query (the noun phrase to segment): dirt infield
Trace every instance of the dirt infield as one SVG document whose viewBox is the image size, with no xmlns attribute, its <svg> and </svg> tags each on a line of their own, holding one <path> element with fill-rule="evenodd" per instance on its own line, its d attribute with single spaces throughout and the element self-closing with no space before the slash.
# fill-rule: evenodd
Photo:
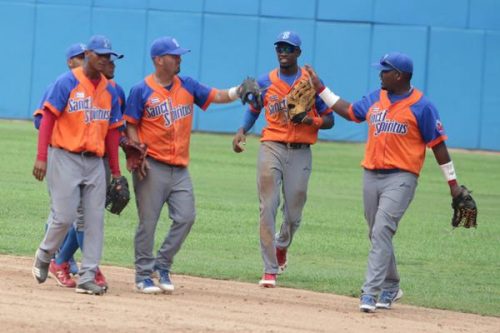
<svg viewBox="0 0 500 333">
<path fill-rule="evenodd" d="M 398 304 L 391 310 L 368 314 L 358 312 L 358 299 L 286 288 L 262 289 L 255 284 L 216 280 L 174 275 L 176 290 L 173 295 L 144 295 L 133 292 L 133 270 L 106 266 L 102 267 L 110 284 L 110 291 L 104 297 L 75 294 L 74 290 L 58 287 L 52 278 L 39 286 L 31 276 L 32 258 L 0 256 L 0 332 L 77 332 L 81 333 L 122 332 L 371 332 L 397 333 L 424 332 L 454 333 L 481 332 L 500 332 L 500 318 L 482 316 L 421 308 Z"/>
</svg>

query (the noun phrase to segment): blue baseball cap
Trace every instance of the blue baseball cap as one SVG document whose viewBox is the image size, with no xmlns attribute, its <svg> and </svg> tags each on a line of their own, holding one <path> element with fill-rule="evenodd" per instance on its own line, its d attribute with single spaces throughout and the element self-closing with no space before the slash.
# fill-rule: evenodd
<svg viewBox="0 0 500 333">
<path fill-rule="evenodd" d="M 413 62 L 411 58 L 407 55 L 403 53 L 397 52 L 393 52 L 385 54 L 378 63 L 374 63 L 371 65 L 381 71 L 390 70 L 396 70 L 402 72 L 413 73 Z"/>
<path fill-rule="evenodd" d="M 79 55 L 83 54 L 87 49 L 85 44 L 81 43 L 75 43 L 77 44 L 73 44 L 67 49 L 66 54 L 66 60 L 68 60 Z"/>
<path fill-rule="evenodd" d="M 168 36 L 164 36 L 166 37 L 161 37 L 154 40 L 151 46 L 151 58 L 152 58 L 169 54 L 170 55 L 182 55 L 191 51 L 192 50 L 186 49 L 181 47 L 175 38 Z"/>
<path fill-rule="evenodd" d="M 281 33 L 280 33 L 277 38 L 274 44 L 280 43 L 285 43 L 298 47 L 302 46 L 301 45 L 301 40 L 298 34 L 292 31 L 285 31 Z"/>
<path fill-rule="evenodd" d="M 109 54 L 115 57 L 115 59 L 119 59 L 123 58 L 123 54 L 119 54 L 112 50 L 112 48 L 111 41 L 106 37 L 102 35 L 95 35 L 90 38 L 90 39 L 87 45 L 87 50 L 89 50 L 95 52 L 95 53 L 100 55 Z"/>
</svg>

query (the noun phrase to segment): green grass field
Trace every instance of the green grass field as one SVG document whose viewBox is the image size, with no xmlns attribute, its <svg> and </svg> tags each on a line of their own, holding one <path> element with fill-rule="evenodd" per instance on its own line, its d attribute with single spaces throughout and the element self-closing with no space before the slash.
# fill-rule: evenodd
<svg viewBox="0 0 500 333">
<path fill-rule="evenodd" d="M 430 151 L 413 202 L 403 219 L 394 240 L 401 278 L 401 286 L 405 292 L 404 303 L 428 307 L 500 316 L 500 155 L 453 151 L 452 155 L 460 181 L 472 189 L 480 211 L 477 230 L 452 229 L 450 225 L 451 212 L 448 188 Z M 231 136 L 195 133 L 192 138 L 190 170 L 195 187 L 197 220 L 191 233 L 177 257 L 173 269 L 174 273 L 256 283 L 262 272 L 258 234 L 259 215 L 256 188 L 256 160 L 259 143 L 257 137 L 249 137 L 245 154 L 234 154 L 231 149 Z M 279 280 L 279 285 L 358 297 L 363 280 L 369 246 L 361 199 L 362 171 L 360 167 L 364 145 L 320 142 L 313 147 L 313 171 L 309 185 L 309 193 L 301 227 L 289 252 L 289 269 Z M 42 238 L 50 204 L 45 183 L 37 182 L 31 174 L 36 152 L 36 132 L 30 122 L 0 121 L 1 158 L 0 169 L 0 253 L 27 256 L 32 256 Z M 137 221 L 135 203 L 133 199 L 120 218 L 106 212 L 104 263 L 133 268 L 133 238 Z M 170 222 L 165 208 L 157 233 L 157 246 L 162 241 Z"/>
</svg>

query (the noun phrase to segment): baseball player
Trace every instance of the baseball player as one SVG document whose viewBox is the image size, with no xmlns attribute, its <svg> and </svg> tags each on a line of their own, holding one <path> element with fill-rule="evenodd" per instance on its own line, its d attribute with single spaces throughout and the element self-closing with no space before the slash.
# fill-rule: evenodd
<svg viewBox="0 0 500 333">
<path fill-rule="evenodd" d="M 306 201 L 308 183 L 312 168 L 312 156 L 310 146 L 316 142 L 319 129 L 331 129 L 334 124 L 333 113 L 317 95 L 315 104 L 301 123 L 297 124 L 290 121 L 286 114 L 286 96 L 297 82 L 310 79 L 308 73 L 297 64 L 301 53 L 301 38 L 294 32 L 286 31 L 279 34 L 274 44 L 280 67 L 258 78 L 258 83 L 263 91 L 263 101 L 266 123 L 262 131 L 261 144 L 258 159 L 257 182 L 260 205 L 260 241 L 261 253 L 264 265 L 264 274 L 258 285 L 265 287 L 275 287 L 277 276 L 287 267 L 287 253 L 295 233 L 298 229 L 302 218 L 302 211 Z M 261 111 L 251 107 L 246 110 L 243 125 L 233 138 L 233 150 L 238 153 L 242 152 L 246 134 L 254 124 Z M 283 221 L 279 232 L 275 234 L 276 216 L 280 201 L 280 190 L 283 194 Z"/>
<path fill-rule="evenodd" d="M 80 214 L 81 208 L 81 204 L 78 209 L 79 214 L 79 218 L 76 224 L 71 228 L 62 245 L 60 250 L 50 264 L 49 269 L 50 274 L 54 277 L 60 286 L 69 287 L 75 287 L 76 283 L 69 274 L 71 265 L 70 262 L 79 247 L 83 250 L 84 237 L 83 230 L 83 214 Z M 121 113 L 122 115 L 125 105 L 125 95 L 123 89 L 112 79 L 114 78 L 115 64 L 113 60 L 106 63 L 106 64 L 102 73 L 116 91 L 119 101 Z M 105 277 L 99 267 L 97 267 L 95 277 L 96 284 L 108 290 L 108 285 Z M 106 154 L 103 159 L 105 170 L 106 185 L 109 185 L 111 176 L 111 172 L 108 159 Z M 119 56 L 121 59 L 122 55 Z"/>
<path fill-rule="evenodd" d="M 107 152 L 113 177 L 120 177 L 118 157 L 119 126 L 123 125 L 116 91 L 101 73 L 111 58 L 119 56 L 112 49 L 110 40 L 103 36 L 97 35 L 90 38 L 85 54 L 85 62 L 83 66 L 72 70 L 60 76 L 55 82 L 47 97 L 43 107 L 43 115 L 39 131 L 38 150 L 33 172 L 34 177 L 42 182 L 46 175 L 51 200 L 52 218 L 49 222 L 47 232 L 36 253 L 32 269 L 33 276 L 40 283 L 44 283 L 48 275 L 51 256 L 56 252 L 77 216 L 77 208 L 82 200 L 84 223 L 84 249 L 76 292 L 101 295 L 105 292 L 104 288 L 96 284 L 95 276 L 102 252 L 104 202 L 106 187 L 105 174 L 102 156 Z"/>
<path fill-rule="evenodd" d="M 84 53 L 87 47 L 82 43 L 74 43 L 66 50 L 66 62 L 69 70 L 82 66 L 84 62 Z M 61 267 L 59 274 L 53 274 L 55 277 L 59 285 L 64 286 L 75 287 L 75 282 L 70 277 L 70 273 L 74 275 L 78 274 L 78 267 L 72 255 L 64 266 Z M 44 93 L 38 108 L 34 113 L 34 125 L 36 129 L 39 129 L 40 124 L 43 114 L 43 105 L 51 88 L 54 84 L 50 84 L 47 88 Z M 76 242 L 76 233 L 71 230 L 70 229 L 61 248 L 68 242 Z M 83 226 L 83 215 L 81 207 L 79 205 L 78 212 L 77 224 Z M 51 219 L 51 214 L 49 216 L 45 227 Z"/>
<path fill-rule="evenodd" d="M 401 219 L 414 196 L 420 171 L 424 163 L 426 147 L 431 148 L 449 186 L 452 197 L 457 197 L 463 191 L 457 182 L 456 173 L 445 143 L 447 138 L 437 110 L 433 104 L 416 88 L 411 85 L 413 62 L 408 55 L 396 51 L 385 55 L 374 65 L 380 72 L 381 88 L 374 91 L 352 104 L 342 99 L 323 85 L 312 68 L 306 65 L 315 87 L 323 101 L 338 114 L 347 120 L 357 122 L 368 121 L 368 136 L 364 158 L 361 164 L 364 169 L 364 187 L 363 192 L 364 208 L 371 248 L 368 257 L 368 265 L 360 301 L 360 310 L 364 312 L 374 312 L 376 308 L 387 309 L 403 295 L 401 288 L 392 241 Z"/>
<path fill-rule="evenodd" d="M 174 257 L 181 247 L 195 220 L 195 208 L 193 188 L 188 170 L 190 138 L 195 104 L 204 110 L 212 103 L 228 103 L 238 99 L 238 86 L 227 90 L 220 90 L 206 86 L 188 76 L 179 76 L 181 60 L 181 56 L 191 51 L 181 47 L 175 38 L 165 36 L 153 41 L 150 53 L 156 71 L 130 89 L 124 118 L 127 122 L 127 134 L 130 140 L 146 144 L 148 155 L 142 167 L 133 172 L 133 181 L 139 220 L 135 238 L 135 274 L 136 290 L 143 293 L 170 293 L 175 289 L 170 277 L 170 272 Z M 166 202 L 172 222 L 170 229 L 155 257 L 153 251 L 155 230 L 163 207 Z M 158 285 L 153 281 L 152 276 L 155 271 L 160 279 Z"/>
</svg>

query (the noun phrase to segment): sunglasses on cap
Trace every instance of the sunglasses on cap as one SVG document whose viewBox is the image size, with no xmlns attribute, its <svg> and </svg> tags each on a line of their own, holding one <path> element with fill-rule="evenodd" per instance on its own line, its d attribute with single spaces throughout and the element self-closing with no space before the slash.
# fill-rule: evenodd
<svg viewBox="0 0 500 333">
<path fill-rule="evenodd" d="M 389 61 L 388 60 L 384 60 L 381 64 L 385 66 L 388 66 L 392 68 L 392 70 L 394 70 L 398 72 L 400 75 L 402 72 L 400 70 Z"/>
<path fill-rule="evenodd" d="M 290 54 L 294 52 L 296 48 L 295 46 L 287 44 L 282 45 L 276 46 L 276 48 L 275 49 L 278 54 L 284 53 L 286 54 Z"/>
</svg>

